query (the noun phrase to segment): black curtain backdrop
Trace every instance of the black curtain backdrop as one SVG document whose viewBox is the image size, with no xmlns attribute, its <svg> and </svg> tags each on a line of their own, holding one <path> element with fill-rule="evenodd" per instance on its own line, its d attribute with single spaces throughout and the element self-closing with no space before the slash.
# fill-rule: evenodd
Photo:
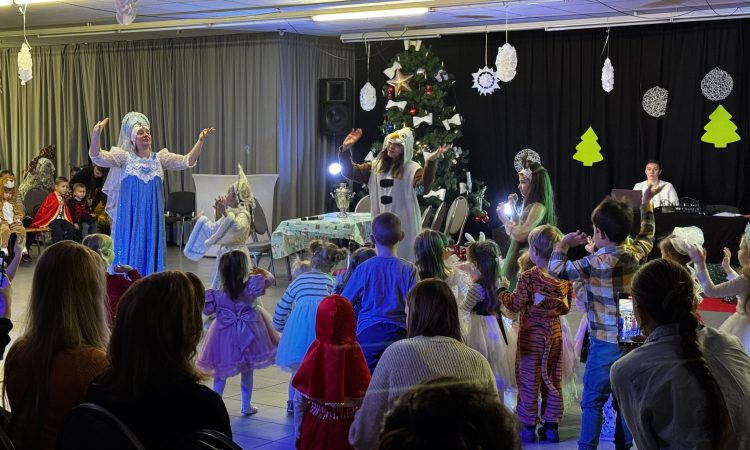
<svg viewBox="0 0 750 450">
<path fill-rule="evenodd" d="M 556 194 L 556 209 L 563 232 L 581 229 L 590 232 L 590 211 L 613 188 L 628 188 L 645 179 L 644 169 L 648 159 L 660 159 L 663 171 L 661 178 L 673 183 L 680 197 L 693 197 L 703 203 L 737 205 L 743 213 L 750 213 L 750 195 L 746 176 L 750 168 L 748 150 L 750 139 L 750 55 L 743 45 L 750 42 L 750 20 L 725 20 L 721 21 L 611 28 L 609 54 L 615 70 L 615 88 L 607 94 L 601 88 L 601 70 L 606 54 L 601 55 L 607 31 L 600 29 L 547 32 L 543 31 L 511 32 L 508 40 L 516 48 L 519 60 L 516 77 L 492 95 L 482 96 L 472 87 L 472 73 L 484 65 L 485 34 L 460 35 L 422 41 L 445 62 L 446 70 L 455 76 L 455 83 L 448 99 L 463 117 L 463 137 L 457 144 L 471 151 L 471 175 L 487 182 L 491 228 L 499 226 L 494 206 L 517 188 L 517 177 L 512 164 L 513 156 L 526 146 L 538 152 L 549 171 Z M 742 140 L 722 150 L 701 142 L 702 129 L 718 104 L 703 97 L 699 84 L 706 73 L 718 66 L 733 76 L 734 88 L 730 96 L 720 102 L 730 113 Z M 363 159 L 373 141 L 383 140 L 378 127 L 383 121 L 385 102 L 381 97 L 375 110 L 366 112 L 356 105 L 355 126 L 364 129 L 364 137 L 355 150 L 355 162 Z M 369 79 L 378 92 L 387 80 L 382 72 L 403 48 L 401 41 L 371 43 Z M 604 161 L 587 168 L 571 158 L 589 124 L 598 135 Z M 657 84 L 670 92 L 666 115 L 655 119 L 641 109 L 642 94 Z M 355 87 L 357 93 L 368 78 L 365 45 L 358 42 Z M 488 63 L 493 67 L 498 45 L 505 43 L 505 33 L 490 33 Z"/>
</svg>

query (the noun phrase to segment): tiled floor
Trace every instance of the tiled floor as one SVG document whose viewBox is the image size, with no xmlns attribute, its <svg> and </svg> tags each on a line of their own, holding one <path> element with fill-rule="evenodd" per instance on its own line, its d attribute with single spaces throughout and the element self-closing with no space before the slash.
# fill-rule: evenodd
<svg viewBox="0 0 750 450">
<path fill-rule="evenodd" d="M 256 371 L 254 379 L 253 404 L 260 410 L 257 414 L 249 417 L 241 416 L 240 409 L 239 377 L 227 381 L 224 398 L 230 417 L 233 430 L 233 438 L 243 449 L 286 450 L 294 449 L 293 428 L 293 420 L 286 412 L 287 389 L 289 375 L 275 367 Z M 11 336 L 16 337 L 25 324 L 29 290 L 33 273 L 33 264 L 20 267 L 13 284 L 14 292 L 13 315 L 14 329 Z M 580 408 L 575 403 L 567 411 L 560 428 L 561 442 L 557 444 L 540 443 L 525 445 L 523 449 L 575 449 L 580 423 Z M 194 272 L 208 285 L 214 259 L 208 258 L 196 263 L 184 258 L 175 246 L 167 249 L 167 268 Z M 277 261 L 277 285 L 269 289 L 261 302 L 269 312 L 273 312 L 273 308 L 289 283 L 283 261 Z M 705 312 L 701 314 L 709 326 L 718 326 L 729 314 Z M 580 320 L 580 313 L 572 310 L 567 320 L 575 328 Z M 611 443 L 602 443 L 599 448 L 606 449 L 615 448 Z"/>
</svg>

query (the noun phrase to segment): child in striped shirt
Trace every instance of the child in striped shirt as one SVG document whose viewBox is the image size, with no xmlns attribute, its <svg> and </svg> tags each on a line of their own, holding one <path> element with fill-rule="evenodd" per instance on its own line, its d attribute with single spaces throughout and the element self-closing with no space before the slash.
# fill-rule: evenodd
<svg viewBox="0 0 750 450">
<path fill-rule="evenodd" d="M 336 285 L 335 279 L 331 276 L 331 272 L 335 265 L 346 257 L 347 251 L 331 243 L 327 243 L 319 240 L 315 240 L 310 243 L 309 249 L 311 254 L 311 270 L 300 274 L 288 287 L 276 306 L 273 319 L 274 328 L 282 333 L 276 357 L 276 365 L 292 373 L 290 380 L 294 378 L 296 371 L 304 357 L 309 346 L 316 338 L 316 316 L 319 303 L 326 297 L 332 294 Z M 290 381 L 289 390 L 289 399 L 287 405 L 287 411 L 293 414 L 294 391 Z"/>
</svg>

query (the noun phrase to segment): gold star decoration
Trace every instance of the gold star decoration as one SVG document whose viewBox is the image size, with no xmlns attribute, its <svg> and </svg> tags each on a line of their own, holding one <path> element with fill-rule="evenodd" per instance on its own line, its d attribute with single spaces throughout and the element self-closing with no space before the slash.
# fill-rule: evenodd
<svg viewBox="0 0 750 450">
<path fill-rule="evenodd" d="M 412 90 L 408 83 L 413 76 L 413 74 L 408 75 L 402 74 L 400 70 L 397 69 L 394 77 L 386 82 L 395 88 L 395 95 L 398 96 L 403 91 L 410 91 Z"/>
</svg>

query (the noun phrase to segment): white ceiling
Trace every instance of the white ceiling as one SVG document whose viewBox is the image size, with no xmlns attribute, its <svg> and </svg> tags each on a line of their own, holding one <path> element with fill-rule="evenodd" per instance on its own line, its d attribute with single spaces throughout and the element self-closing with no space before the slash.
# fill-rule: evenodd
<svg viewBox="0 0 750 450">
<path fill-rule="evenodd" d="M 404 5 L 373 5 L 377 0 L 251 0 L 215 1 L 137 0 L 137 20 L 129 26 L 119 26 L 115 19 L 113 0 L 83 0 L 28 5 L 26 16 L 26 33 L 32 45 L 162 38 L 170 37 L 279 31 L 311 35 L 332 36 L 387 32 L 394 37 L 433 33 L 478 32 L 488 27 L 492 31 L 503 27 L 506 19 L 512 28 L 543 28 L 550 25 L 596 23 L 622 21 L 641 23 L 653 22 L 654 18 L 679 20 L 692 19 L 711 20 L 750 14 L 750 1 L 728 0 L 513 0 L 505 1 L 433 0 L 410 0 Z M 430 12 L 421 16 L 337 22 L 313 22 L 310 17 L 315 13 L 412 6 L 429 6 Z M 22 42 L 23 18 L 16 6 L 0 6 L 0 46 L 17 46 Z M 154 27 L 172 29 L 153 32 Z"/>
</svg>

